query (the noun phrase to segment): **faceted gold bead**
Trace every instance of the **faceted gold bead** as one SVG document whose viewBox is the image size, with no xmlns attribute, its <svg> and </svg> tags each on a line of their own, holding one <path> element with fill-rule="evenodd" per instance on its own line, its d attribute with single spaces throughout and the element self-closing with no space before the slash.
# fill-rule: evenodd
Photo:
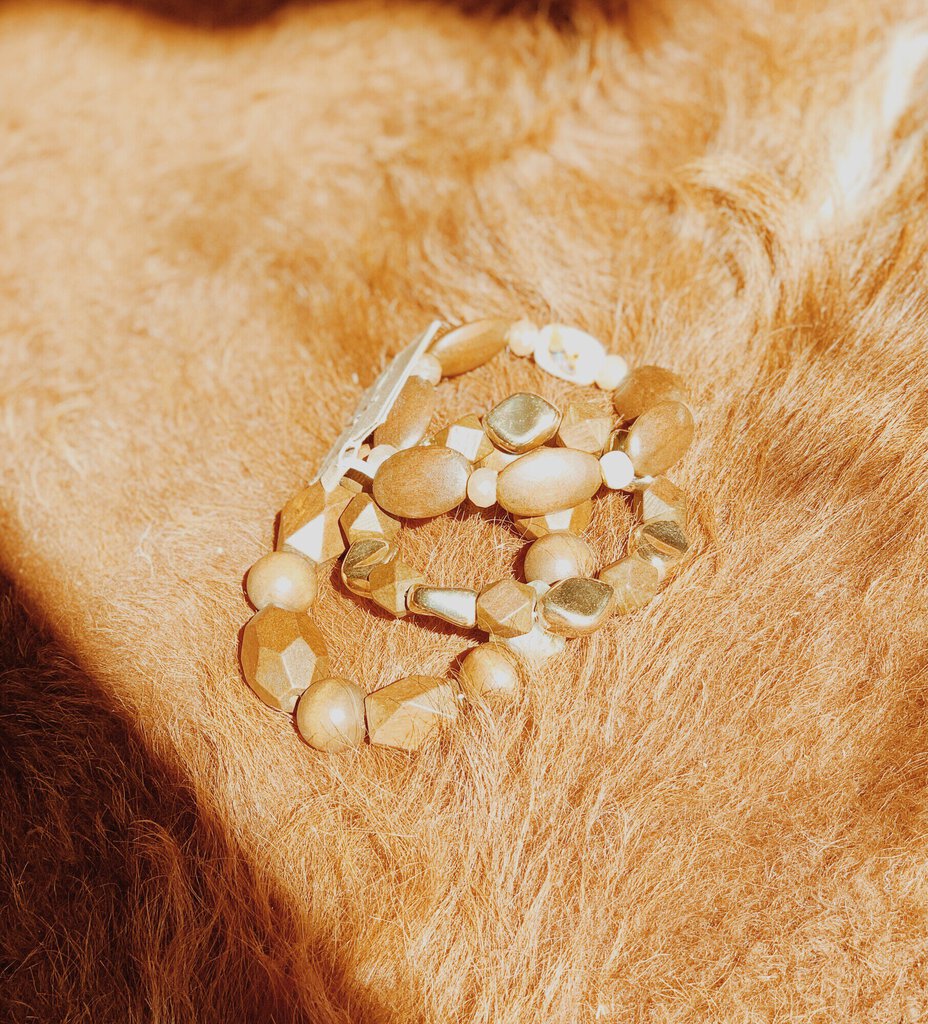
<svg viewBox="0 0 928 1024">
<path fill-rule="evenodd" d="M 397 556 L 397 549 L 392 543 L 383 538 L 365 538 L 352 542 L 340 563 L 339 570 L 342 581 L 348 590 L 360 596 L 370 596 L 370 575 L 375 567 L 389 563 Z"/>
<path fill-rule="evenodd" d="M 435 407 L 437 398 L 434 386 L 421 376 L 411 376 L 406 381 L 384 423 L 375 429 L 373 437 L 375 445 L 388 444 L 398 449 L 405 449 L 419 443 L 427 432 Z"/>
<path fill-rule="evenodd" d="M 529 586 L 512 579 L 505 579 L 489 585 L 478 596 L 476 606 L 476 623 L 478 628 L 492 635 L 503 637 L 510 637 L 524 634 L 532 630 L 535 601 L 535 591 Z"/>
<path fill-rule="evenodd" d="M 454 328 L 439 336 L 431 345 L 430 352 L 440 362 L 443 376 L 450 377 L 475 369 L 487 362 L 503 349 L 511 321 L 499 318 L 492 318 L 477 321 Z"/>
<path fill-rule="evenodd" d="M 536 539 L 553 532 L 568 532 L 578 535 L 583 533 L 589 525 L 592 517 L 592 501 L 588 499 L 573 507 L 552 512 L 541 516 L 527 517 L 514 516 L 512 520 L 514 526 L 522 535 Z"/>
<path fill-rule="evenodd" d="M 339 524 L 339 518 L 354 495 L 351 491 L 340 485 L 327 493 L 320 483 L 316 482 L 301 490 L 285 505 L 280 514 L 276 548 L 300 554 L 314 562 L 320 564 L 339 556 L 346 548 Z"/>
<path fill-rule="evenodd" d="M 460 453 L 472 463 L 479 462 L 491 453 L 493 447 L 478 416 L 474 414 L 469 414 L 437 432 L 431 440 L 431 444 L 452 449 Z"/>
<path fill-rule="evenodd" d="M 680 561 L 688 550 L 690 543 L 683 529 L 678 523 L 671 521 L 655 521 L 640 525 L 633 531 L 628 544 L 629 554 L 635 555 L 655 566 L 662 579 L 668 569 Z"/>
<path fill-rule="evenodd" d="M 614 425 L 613 415 L 603 411 L 594 403 L 583 400 L 574 400 L 569 403 L 564 413 L 557 435 L 558 442 L 564 447 L 576 449 L 597 455 L 602 454 Z"/>
<path fill-rule="evenodd" d="M 683 378 L 669 370 L 658 366 L 646 365 L 631 371 L 618 386 L 613 395 L 614 407 L 621 422 L 628 422 L 637 418 L 659 403 L 669 401 L 689 403 L 689 393 Z"/>
<path fill-rule="evenodd" d="M 490 642 L 497 642 L 511 651 L 537 667 L 552 658 L 562 653 L 566 645 L 566 641 L 564 637 L 552 633 L 546 629 L 541 621 L 536 621 L 531 631 L 518 636 L 505 638 L 490 636 Z"/>
<path fill-rule="evenodd" d="M 500 472 L 497 485 L 497 501 L 504 509 L 517 516 L 539 516 L 562 509 L 573 507 L 590 498 L 598 491 L 602 483 L 598 459 L 592 454 L 571 449 L 542 447 L 523 455 Z"/>
<path fill-rule="evenodd" d="M 436 587 L 417 583 L 407 592 L 407 607 L 410 612 L 438 617 L 448 622 L 463 628 L 473 628 L 476 624 L 476 611 L 477 593 L 471 589 Z"/>
<path fill-rule="evenodd" d="M 291 712 L 300 694 L 315 680 L 329 676 L 329 662 L 327 649 L 321 634 L 311 619 L 303 612 L 290 611 L 270 605 L 250 619 L 243 630 L 240 655 L 244 678 L 263 701 L 276 710 Z"/>
<path fill-rule="evenodd" d="M 339 521 L 344 535 L 349 545 L 358 540 L 366 538 L 377 537 L 391 541 L 398 534 L 400 523 L 381 509 L 370 494 L 362 493 L 354 496 L 343 512 Z"/>
<path fill-rule="evenodd" d="M 538 580 L 552 584 L 570 577 L 587 576 L 594 570 L 594 555 L 588 544 L 580 538 L 568 533 L 551 533 L 533 542 L 526 551 L 524 563 L 524 573 L 527 580 Z"/>
<path fill-rule="evenodd" d="M 330 753 L 338 753 L 359 747 L 365 736 L 365 716 L 364 693 L 356 684 L 346 679 L 336 677 L 317 681 L 307 688 L 300 698 L 296 710 L 296 726 L 303 740 L 314 749 Z"/>
<path fill-rule="evenodd" d="M 396 557 L 389 562 L 372 567 L 368 580 L 371 599 L 381 608 L 396 617 L 404 617 L 407 613 L 407 594 L 411 587 L 422 582 L 424 578 L 411 567 Z"/>
<path fill-rule="evenodd" d="M 367 695 L 365 700 L 368 734 L 371 744 L 413 751 L 418 749 L 431 735 L 454 721 L 458 713 L 458 706 L 453 687 L 449 681 L 440 678 L 416 675 L 403 678 Z"/>
<path fill-rule="evenodd" d="M 685 529 L 688 517 L 686 494 L 666 477 L 658 477 L 649 488 L 635 493 L 633 500 L 633 511 L 642 523 L 664 520 L 676 522 Z"/>
<path fill-rule="evenodd" d="M 567 637 L 576 637 L 589 635 L 601 627 L 613 609 L 615 595 L 611 585 L 596 579 L 580 577 L 572 577 L 557 583 L 540 598 L 539 607 L 545 626 L 552 633 Z"/>
<path fill-rule="evenodd" d="M 645 606 L 656 596 L 660 583 L 660 573 L 652 563 L 644 560 L 635 555 L 629 555 L 606 567 L 599 572 L 598 578 L 613 587 L 615 595 L 615 609 L 618 614 L 626 614 Z"/>
<path fill-rule="evenodd" d="M 661 475 L 684 455 L 692 440 L 694 432 L 694 421 L 690 409 L 682 403 L 669 401 L 656 404 L 636 419 L 629 429 L 623 448 L 631 460 L 638 477 Z"/>
<path fill-rule="evenodd" d="M 250 569 L 247 576 L 246 589 L 249 600 L 259 611 L 271 604 L 292 611 L 306 611 L 314 601 L 318 589 L 314 567 L 302 556 L 287 552 L 275 551 L 262 556 Z"/>
<path fill-rule="evenodd" d="M 466 497 L 467 481 L 471 471 L 471 464 L 464 456 L 450 448 L 436 445 L 416 447 L 397 452 L 381 466 L 373 481 L 373 496 L 378 505 L 389 514 L 403 518 L 422 519 L 440 515 L 460 505 Z"/>
<path fill-rule="evenodd" d="M 488 697 L 513 698 L 518 691 L 519 677 L 514 658 L 508 650 L 499 644 L 485 643 L 470 650 L 462 660 L 459 672 L 459 683 L 466 697 L 472 700 L 478 700 Z"/>
<path fill-rule="evenodd" d="M 484 419 L 484 427 L 491 442 L 497 447 L 510 452 L 523 453 L 542 445 L 556 433 L 560 419 L 560 412 L 556 407 L 539 396 L 528 392 L 521 392 L 510 396 L 495 406 Z"/>
</svg>

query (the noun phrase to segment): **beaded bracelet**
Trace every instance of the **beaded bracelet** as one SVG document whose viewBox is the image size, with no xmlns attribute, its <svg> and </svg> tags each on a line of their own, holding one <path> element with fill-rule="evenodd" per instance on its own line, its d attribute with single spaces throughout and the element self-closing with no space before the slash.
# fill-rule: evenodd
<svg viewBox="0 0 928 1024">
<path fill-rule="evenodd" d="M 316 479 L 287 502 L 279 517 L 276 550 L 260 558 L 247 574 L 246 592 L 257 612 L 243 629 L 240 656 L 245 679 L 266 705 L 295 716 L 298 732 L 311 747 L 332 753 L 359 747 L 366 734 L 371 744 L 413 751 L 451 720 L 466 701 L 515 695 L 521 658 L 537 665 L 562 651 L 567 640 L 596 632 L 610 616 L 644 607 L 688 549 L 686 496 L 663 475 L 686 452 L 695 430 L 687 390 L 680 376 L 657 366 L 643 366 L 629 372 L 625 361 L 582 330 L 555 324 L 539 329 L 529 322 L 489 319 L 448 329 L 436 321 L 381 374 L 326 457 Z M 356 683 L 332 674 L 325 642 L 308 613 L 317 593 L 316 568 L 336 559 L 344 587 L 394 616 L 427 615 L 489 636 L 463 657 L 456 679 L 411 674 L 366 695 Z M 509 579 L 492 582 L 481 590 L 432 586 L 397 554 L 401 519 L 422 520 L 451 511 L 467 500 L 479 508 L 501 507 L 530 542 L 524 557 L 525 582 Z M 429 436 L 439 380 L 475 370 L 506 348 L 513 356 L 530 357 L 548 374 L 577 385 L 611 391 L 615 418 L 583 397 L 569 402 L 563 411 L 533 392 L 511 394 L 481 418 L 469 415 Z M 631 533 L 626 556 L 595 571 L 593 552 L 580 535 L 591 521 L 591 500 L 601 487 L 630 494 L 639 523 Z"/>
</svg>

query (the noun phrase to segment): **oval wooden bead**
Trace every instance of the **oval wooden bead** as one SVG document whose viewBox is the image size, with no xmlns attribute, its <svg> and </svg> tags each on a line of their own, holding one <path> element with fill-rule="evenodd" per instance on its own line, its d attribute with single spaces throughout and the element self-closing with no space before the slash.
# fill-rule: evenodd
<svg viewBox="0 0 928 1024">
<path fill-rule="evenodd" d="M 624 450 L 631 460 L 638 477 L 656 476 L 663 473 L 683 457 L 691 442 L 694 432 L 694 420 L 688 406 L 676 401 L 660 402 L 640 416 L 632 425 L 625 440 Z"/>
<path fill-rule="evenodd" d="M 450 448 L 436 445 L 414 447 L 395 453 L 380 468 L 373 481 L 373 495 L 378 504 L 389 514 L 403 518 L 422 519 L 440 515 L 460 505 L 466 497 L 467 482 L 471 471 L 471 464 L 464 456 Z"/>
<path fill-rule="evenodd" d="M 612 611 L 615 598 L 613 588 L 608 583 L 595 579 L 580 577 L 571 577 L 557 583 L 543 595 L 538 604 L 545 626 L 551 633 L 567 637 L 577 637 L 589 635 L 601 627 Z"/>
<path fill-rule="evenodd" d="M 539 448 L 522 456 L 501 471 L 497 483 L 497 501 L 504 509 L 517 516 L 538 516 L 578 505 L 593 496 L 602 484 L 599 462 L 592 454 L 565 448 Z"/>
<path fill-rule="evenodd" d="M 500 644 L 486 643 L 472 649 L 462 659 L 459 672 L 459 681 L 462 691 L 470 700 L 478 700 L 487 697 L 513 698 L 517 693 L 519 678 L 514 659 Z"/>
<path fill-rule="evenodd" d="M 522 392 L 511 395 L 496 405 L 485 417 L 483 425 L 487 435 L 495 446 L 509 452 L 524 453 L 543 444 L 556 434 L 561 417 L 560 411 L 553 405 L 534 393 Z"/>
<path fill-rule="evenodd" d="M 291 552 L 275 551 L 260 558 L 247 573 L 246 591 L 249 599 L 258 611 L 270 605 L 292 611 L 306 611 L 314 601 L 317 590 L 316 576 L 312 565 L 304 558 Z"/>
<path fill-rule="evenodd" d="M 594 563 L 593 552 L 585 541 L 569 533 L 551 533 L 533 542 L 526 551 L 524 563 L 524 574 L 527 581 L 541 581 L 550 584 L 572 577 L 587 576 L 593 571 Z"/>
<path fill-rule="evenodd" d="M 296 711 L 296 726 L 301 736 L 307 744 L 318 750 L 330 753 L 337 753 L 356 748 L 362 743 L 365 733 L 365 716 L 364 693 L 356 684 L 344 678 L 329 678 L 317 682 L 308 687 L 299 700 Z"/>
<path fill-rule="evenodd" d="M 438 337 L 433 343 L 429 351 L 436 357 L 441 365 L 442 375 L 446 377 L 453 376 L 475 369 L 489 361 L 505 346 L 507 334 L 511 321 L 500 318 L 489 318 L 459 326 Z"/>
<path fill-rule="evenodd" d="M 436 402 L 436 394 L 434 386 L 427 380 L 419 376 L 411 376 L 407 380 L 395 401 L 384 423 L 377 427 L 373 436 L 375 446 L 385 444 L 390 445 L 397 449 L 405 449 L 419 443 L 425 435 L 433 414 Z"/>
<path fill-rule="evenodd" d="M 631 554 L 606 567 L 599 572 L 598 578 L 612 586 L 615 594 L 615 611 L 620 614 L 625 614 L 645 606 L 655 597 L 660 583 L 660 573 L 653 564 Z"/>
<path fill-rule="evenodd" d="M 629 373 L 616 389 L 613 395 L 613 403 L 620 420 L 626 422 L 636 419 L 658 403 L 668 401 L 687 403 L 689 399 L 688 389 L 682 377 L 675 373 L 662 367 L 647 365 L 637 368 Z"/>
</svg>

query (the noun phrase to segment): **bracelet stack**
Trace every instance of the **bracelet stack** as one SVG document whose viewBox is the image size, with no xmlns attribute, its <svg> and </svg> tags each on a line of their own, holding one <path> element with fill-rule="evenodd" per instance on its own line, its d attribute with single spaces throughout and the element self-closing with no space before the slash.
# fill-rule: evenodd
<svg viewBox="0 0 928 1024">
<path fill-rule="evenodd" d="M 490 319 L 448 329 L 437 323 L 394 361 L 366 394 L 352 421 L 326 459 L 318 477 L 288 502 L 279 515 L 276 550 L 257 561 L 247 575 L 246 592 L 257 612 L 242 631 L 241 662 L 246 681 L 269 707 L 296 715 L 296 727 L 309 746 L 332 753 L 360 747 L 366 735 L 371 744 L 413 750 L 455 717 L 466 701 L 512 697 L 518 690 L 520 658 L 537 665 L 562 651 L 567 640 L 595 633 L 612 614 L 627 614 L 649 603 L 688 549 L 686 497 L 664 474 L 686 452 L 695 430 L 686 386 L 678 375 L 654 365 L 632 370 L 591 335 L 572 327 Z M 308 613 L 317 593 L 317 568 L 337 559 L 345 588 L 393 616 L 434 616 L 466 631 L 479 630 L 489 639 L 464 655 L 456 679 L 410 674 L 366 695 L 356 683 L 333 674 L 324 639 Z M 530 541 L 524 557 L 524 580 L 493 580 L 480 590 L 434 586 L 400 557 L 398 543 L 403 519 L 422 520 L 449 512 L 465 502 L 508 513 L 516 530 Z M 483 416 L 469 415 L 430 434 L 439 380 L 475 370 L 505 349 L 515 356 L 530 357 L 548 374 L 583 387 L 612 392 L 612 414 L 588 397 L 576 397 L 562 409 L 530 391 L 510 395 Z M 597 569 L 594 553 L 581 535 L 591 520 L 592 500 L 601 488 L 629 493 L 639 522 L 630 535 L 626 557 Z"/>
</svg>

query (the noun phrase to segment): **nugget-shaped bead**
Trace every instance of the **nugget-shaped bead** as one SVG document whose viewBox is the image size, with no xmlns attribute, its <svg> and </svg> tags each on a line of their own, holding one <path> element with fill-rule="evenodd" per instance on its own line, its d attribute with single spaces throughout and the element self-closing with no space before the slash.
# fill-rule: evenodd
<svg viewBox="0 0 928 1024">
<path fill-rule="evenodd" d="M 368 579 L 371 599 L 381 608 L 396 617 L 404 617 L 407 613 L 407 594 L 414 585 L 423 582 L 424 577 L 398 558 L 394 558 L 388 562 L 377 565 L 371 569 Z"/>
<path fill-rule="evenodd" d="M 476 624 L 476 613 L 477 593 L 473 590 L 462 588 L 448 588 L 416 584 L 407 593 L 407 608 L 410 612 L 438 617 L 448 622 L 463 628 L 473 628 Z"/>
<path fill-rule="evenodd" d="M 426 434 L 433 414 L 436 402 L 436 394 L 434 386 L 422 377 L 412 376 L 407 379 L 384 423 L 375 429 L 373 437 L 375 445 L 388 444 L 399 450 L 411 447 L 419 443 Z"/>
<path fill-rule="evenodd" d="M 539 448 L 522 456 L 501 471 L 497 484 L 497 500 L 504 509 L 517 516 L 537 516 L 575 506 L 592 497 L 599 489 L 602 483 L 598 460 L 590 453 L 564 448 Z"/>
<path fill-rule="evenodd" d="M 421 519 L 440 515 L 460 505 L 466 496 L 467 481 L 471 470 L 470 462 L 458 452 L 442 446 L 418 446 L 395 453 L 380 468 L 373 482 L 373 495 L 377 503 L 389 514 L 403 518 Z"/>
<path fill-rule="evenodd" d="M 598 578 L 612 586 L 615 594 L 615 611 L 619 614 L 626 614 L 645 606 L 655 597 L 660 583 L 660 573 L 653 564 L 634 555 L 629 555 L 606 567 L 599 572 Z"/>
<path fill-rule="evenodd" d="M 496 504 L 496 490 L 498 475 L 497 471 L 487 468 L 478 468 L 470 475 L 467 485 L 467 496 L 471 503 L 480 508 L 489 508 Z"/>
<path fill-rule="evenodd" d="M 674 521 L 656 521 L 640 525 L 632 533 L 628 544 L 629 553 L 651 563 L 655 566 L 662 579 L 668 569 L 680 561 L 686 553 L 690 545 L 689 539 L 681 526 Z"/>
<path fill-rule="evenodd" d="M 567 532 L 579 535 L 589 527 L 592 515 L 592 501 L 588 499 L 573 508 L 563 509 L 540 516 L 528 517 L 514 516 L 512 520 L 515 529 L 524 536 L 536 539 L 554 532 Z"/>
<path fill-rule="evenodd" d="M 684 455 L 692 440 L 694 431 L 694 422 L 689 407 L 679 402 L 668 401 L 657 404 L 637 418 L 630 428 L 623 448 L 631 460 L 638 477 L 656 476 L 663 473 L 673 465 Z"/>
<path fill-rule="evenodd" d="M 494 698 L 512 699 L 517 693 L 519 679 L 515 661 L 511 653 L 499 644 L 487 643 L 471 649 L 462 660 L 459 672 L 459 683 L 466 697 L 472 700 L 480 700 L 487 697 Z"/>
<path fill-rule="evenodd" d="M 342 560 L 339 567 L 341 579 L 348 590 L 357 595 L 366 596 L 370 595 L 370 574 L 376 566 L 386 564 L 396 557 L 397 551 L 395 546 L 384 538 L 364 538 L 351 543 Z"/>
<path fill-rule="evenodd" d="M 478 627 L 489 634 L 504 637 L 521 635 L 530 631 L 533 624 L 536 595 L 532 587 L 512 579 L 498 581 L 488 586 L 478 596 L 476 610 Z"/>
<path fill-rule="evenodd" d="M 556 583 L 539 600 L 539 609 L 546 628 L 554 634 L 569 637 L 576 637 L 589 635 L 601 627 L 613 609 L 615 597 L 613 589 L 608 583 L 595 579 L 580 577 L 572 577 Z"/>
<path fill-rule="evenodd" d="M 663 520 L 677 522 L 685 529 L 688 517 L 687 500 L 685 493 L 678 487 L 665 477 L 658 477 L 648 488 L 635 493 L 633 500 L 633 511 L 642 523 Z"/>
<path fill-rule="evenodd" d="M 598 455 L 604 450 L 614 425 L 612 414 L 602 411 L 596 404 L 583 400 L 574 400 L 567 406 L 557 434 L 559 444 L 565 447 L 584 451 Z"/>
<path fill-rule="evenodd" d="M 396 681 L 368 695 L 365 700 L 368 733 L 371 744 L 413 751 L 418 749 L 433 734 L 456 719 L 459 707 L 451 682 L 440 678 L 424 676 L 410 676 Z"/>
<path fill-rule="evenodd" d="M 510 396 L 495 406 L 486 416 L 483 424 L 490 441 L 499 448 L 513 453 L 524 453 L 543 444 L 556 434 L 560 420 L 560 412 L 556 407 L 538 395 L 528 392 L 521 392 Z"/>
<path fill-rule="evenodd" d="M 359 747 L 365 736 L 365 719 L 364 692 L 354 683 L 344 678 L 331 678 L 314 682 L 300 697 L 296 711 L 296 726 L 303 740 L 314 749 L 329 753 L 338 753 Z"/>
<path fill-rule="evenodd" d="M 659 403 L 667 401 L 689 403 L 689 393 L 683 378 L 671 371 L 661 367 L 650 365 L 645 365 L 632 370 L 617 387 L 613 395 L 613 404 L 621 422 L 628 422 L 637 418 Z"/>
<path fill-rule="evenodd" d="M 490 360 L 505 346 L 507 334 L 511 321 L 500 318 L 491 318 L 477 321 L 454 328 L 439 336 L 432 344 L 429 351 L 440 362 L 443 376 L 448 377 L 464 373 L 477 368 Z"/>
<path fill-rule="evenodd" d="M 246 590 L 249 599 L 258 611 L 270 605 L 293 611 L 304 611 L 310 607 L 316 597 L 317 583 L 314 568 L 304 557 L 288 552 L 276 551 L 265 555 L 256 562 L 248 572 Z"/>
<path fill-rule="evenodd" d="M 285 610 L 270 604 L 250 620 L 243 630 L 240 655 L 241 664 L 246 681 L 264 702 L 276 710 L 291 712 L 300 694 L 316 679 L 329 677 L 329 660 L 325 643 L 317 627 L 305 613 Z"/>
<path fill-rule="evenodd" d="M 568 533 L 551 533 L 533 542 L 526 551 L 524 563 L 525 578 L 530 581 L 541 581 L 552 584 L 570 577 L 587 576 L 592 572 L 594 565 L 594 555 L 588 544 L 580 538 Z"/>
</svg>

